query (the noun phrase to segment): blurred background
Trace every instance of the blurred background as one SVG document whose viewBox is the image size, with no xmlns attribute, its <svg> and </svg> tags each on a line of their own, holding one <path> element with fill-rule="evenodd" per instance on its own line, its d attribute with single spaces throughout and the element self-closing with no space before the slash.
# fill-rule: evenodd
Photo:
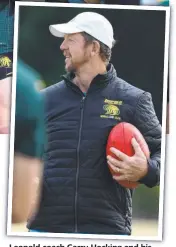
<svg viewBox="0 0 176 247">
<path fill-rule="evenodd" d="M 156 112 L 161 123 L 162 119 L 162 106 L 163 84 L 164 54 L 165 30 L 165 11 L 130 10 L 116 9 L 101 9 L 57 7 L 48 7 L 20 6 L 19 25 L 18 48 L 18 56 L 29 65 L 40 73 L 45 82 L 44 86 L 48 86 L 61 80 L 61 75 L 65 74 L 64 67 L 64 58 L 60 49 L 60 47 L 62 40 L 51 35 L 49 31 L 49 25 L 52 24 L 66 22 L 79 13 L 85 11 L 95 11 L 105 16 L 111 23 L 114 29 L 114 35 L 117 42 L 112 52 L 112 61 L 117 71 L 117 75 L 130 83 L 151 93 L 153 97 L 153 100 Z"/>
<path fill-rule="evenodd" d="M 114 27 L 115 38 L 117 43 L 113 50 L 112 62 L 116 68 L 118 76 L 122 78 L 130 83 L 151 93 L 153 97 L 154 106 L 160 122 L 162 121 L 162 105 L 163 83 L 164 53 L 165 25 L 165 11 L 127 10 L 110 10 L 96 9 L 97 12 L 107 17 Z M 92 10 L 93 9 L 69 8 L 37 7 L 27 7 L 21 6 L 19 15 L 18 55 L 39 74 L 43 79 L 42 85 L 40 83 L 40 88 L 46 87 L 60 81 L 60 76 L 65 73 L 64 68 L 64 59 L 59 48 L 62 40 L 53 37 L 50 33 L 48 27 L 51 24 L 66 22 L 80 12 Z M 158 225 L 159 201 L 159 186 L 151 189 L 145 187 L 141 185 L 134 193 L 133 202 L 133 228 L 132 235 L 137 236 L 153 236 L 157 235 Z M 141 0 L 140 4 L 152 5 L 157 4 L 168 5 L 168 1 Z M 16 225 L 12 225 L 12 231 L 26 231 L 25 224 Z M 0 42 L 2 36 L 0 31 Z"/>
</svg>

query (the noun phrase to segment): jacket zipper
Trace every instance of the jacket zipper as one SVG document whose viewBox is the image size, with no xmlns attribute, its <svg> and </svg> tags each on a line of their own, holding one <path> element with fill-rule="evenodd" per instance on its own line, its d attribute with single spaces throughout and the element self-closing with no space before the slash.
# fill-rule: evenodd
<svg viewBox="0 0 176 247">
<path fill-rule="evenodd" d="M 80 164 L 79 155 L 80 150 L 81 134 L 82 130 L 83 118 L 84 106 L 85 96 L 83 96 L 81 102 L 81 107 L 80 105 L 81 112 L 80 125 L 79 129 L 79 133 L 77 149 L 77 165 L 76 178 L 76 182 L 75 199 L 75 233 L 79 232 L 78 231 L 78 212 L 77 208 L 78 192 L 78 185 L 79 169 Z"/>
</svg>

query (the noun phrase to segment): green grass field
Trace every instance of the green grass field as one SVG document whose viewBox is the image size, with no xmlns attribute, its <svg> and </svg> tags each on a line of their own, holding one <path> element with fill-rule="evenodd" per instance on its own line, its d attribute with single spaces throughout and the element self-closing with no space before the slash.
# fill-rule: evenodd
<svg viewBox="0 0 176 247">
<path fill-rule="evenodd" d="M 134 219 L 133 221 L 132 234 L 134 236 L 149 236 L 147 237 L 153 236 L 157 236 L 158 226 L 158 222 L 155 220 L 138 220 Z M 12 227 L 12 232 L 26 232 L 27 230 L 25 226 L 25 224 L 13 224 Z"/>
</svg>

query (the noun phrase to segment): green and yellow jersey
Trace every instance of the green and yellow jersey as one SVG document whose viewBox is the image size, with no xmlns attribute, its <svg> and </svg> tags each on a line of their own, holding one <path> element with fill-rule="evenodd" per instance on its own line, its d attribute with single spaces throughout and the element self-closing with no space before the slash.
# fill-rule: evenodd
<svg viewBox="0 0 176 247">
<path fill-rule="evenodd" d="M 16 96 L 16 107 L 15 130 L 15 152 L 18 152 L 28 156 L 34 157 L 41 158 L 43 154 L 45 142 L 45 136 L 44 113 L 44 101 L 41 94 L 38 90 L 37 86 L 37 82 L 41 79 L 39 74 L 21 61 L 18 61 L 17 66 L 17 73 Z"/>
</svg>

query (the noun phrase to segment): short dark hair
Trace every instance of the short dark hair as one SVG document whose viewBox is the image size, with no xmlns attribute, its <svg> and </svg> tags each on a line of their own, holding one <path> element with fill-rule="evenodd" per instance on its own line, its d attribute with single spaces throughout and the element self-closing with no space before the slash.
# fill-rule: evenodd
<svg viewBox="0 0 176 247">
<path fill-rule="evenodd" d="M 100 46 L 100 56 L 104 62 L 108 64 L 110 62 L 111 58 L 112 52 L 111 48 L 110 48 L 106 45 L 92 36 L 85 32 L 81 32 L 81 33 L 85 40 L 86 44 L 90 44 L 94 41 L 95 41 L 99 42 Z M 115 45 L 116 41 L 114 40 L 112 48 Z"/>
</svg>

